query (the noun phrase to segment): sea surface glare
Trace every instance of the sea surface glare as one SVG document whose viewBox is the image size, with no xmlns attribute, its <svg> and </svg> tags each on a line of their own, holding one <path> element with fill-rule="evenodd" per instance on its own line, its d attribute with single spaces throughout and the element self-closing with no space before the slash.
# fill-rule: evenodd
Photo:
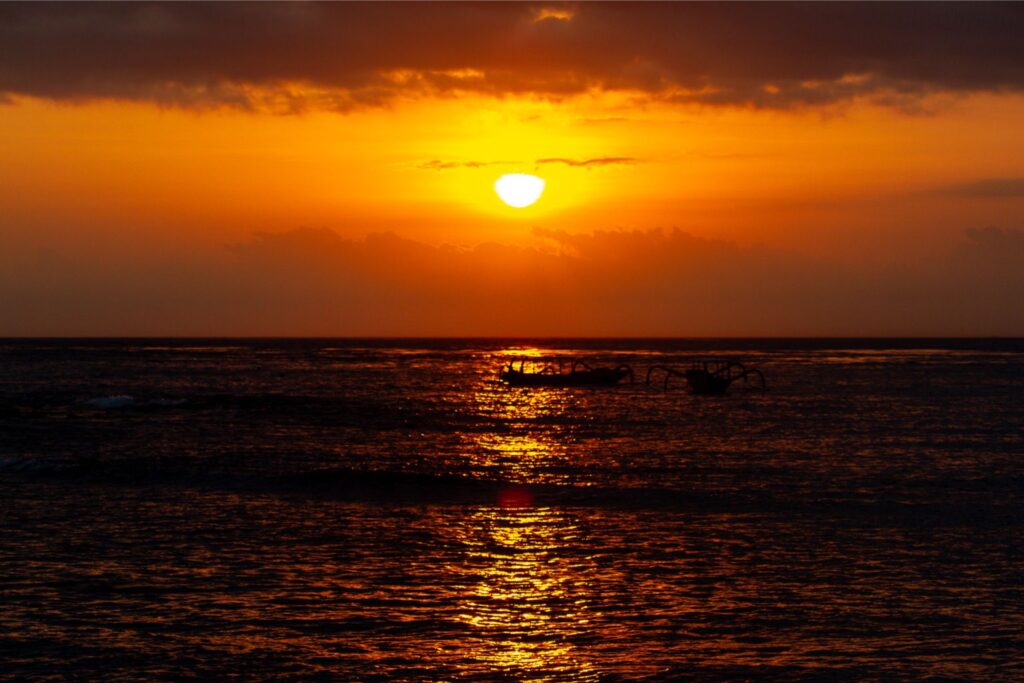
<svg viewBox="0 0 1024 683">
<path fill-rule="evenodd" d="M 118 680 L 249 679 L 553 681 L 738 680 L 754 678 L 1024 680 L 1024 342 L 1012 340 L 861 340 L 499 341 L 459 340 L 5 340 L 0 348 L 0 678 Z M 580 357 L 593 364 L 632 364 L 639 383 L 611 389 L 508 388 L 496 380 L 500 366 L 520 355 Z M 726 397 L 691 396 L 677 379 L 667 389 L 642 383 L 650 364 L 681 365 L 692 356 L 726 356 L 763 369 L 770 391 L 731 390 Z"/>
</svg>

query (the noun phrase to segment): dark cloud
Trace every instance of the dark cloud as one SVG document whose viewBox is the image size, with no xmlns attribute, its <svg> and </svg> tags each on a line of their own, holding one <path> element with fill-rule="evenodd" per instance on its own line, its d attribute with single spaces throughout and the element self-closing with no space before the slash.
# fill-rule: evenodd
<svg viewBox="0 0 1024 683">
<path fill-rule="evenodd" d="M 1024 197 L 1024 178 L 991 178 L 947 186 L 940 189 L 938 193 L 966 197 L 1003 198 Z"/>
<path fill-rule="evenodd" d="M 632 91 L 669 101 L 782 108 L 821 105 L 863 96 L 906 108 L 926 92 L 1018 91 L 1024 87 L 1024 5 L 1017 3 L 588 3 L 569 5 L 514 3 L 328 3 L 104 3 L 0 4 L 0 96 L 27 95 L 71 101 L 95 98 L 136 99 L 186 107 L 229 106 L 289 112 L 313 107 L 342 110 L 386 103 L 397 97 L 470 92 L 494 94 L 527 93 L 554 98 L 602 89 Z"/>
<path fill-rule="evenodd" d="M 538 232 L 552 244 L 549 250 L 484 243 L 473 248 L 433 246 L 384 232 L 353 241 L 324 228 L 260 234 L 221 253 L 141 255 L 113 267 L 101 258 L 52 250 L 0 253 L 0 335 L 499 335 L 611 336 L 776 335 L 1024 335 L 1024 232 L 991 228 L 968 231 L 958 249 L 931 263 L 847 267 L 781 250 L 699 238 L 681 231 L 599 231 L 591 233 Z"/>
</svg>

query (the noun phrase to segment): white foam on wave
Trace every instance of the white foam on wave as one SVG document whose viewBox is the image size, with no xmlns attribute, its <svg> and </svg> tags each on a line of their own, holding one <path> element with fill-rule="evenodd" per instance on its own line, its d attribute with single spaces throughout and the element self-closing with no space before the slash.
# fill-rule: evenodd
<svg viewBox="0 0 1024 683">
<path fill-rule="evenodd" d="M 10 456 L 6 457 L 0 457 L 0 472 L 27 472 L 42 469 L 45 465 L 41 462 L 27 458 Z"/>
<path fill-rule="evenodd" d="M 99 408 L 118 408 L 130 406 L 135 404 L 135 398 L 129 395 L 113 395 L 111 396 L 101 397 L 85 400 L 84 404 Z"/>
<path fill-rule="evenodd" d="M 109 395 L 111 396 L 98 397 L 82 401 L 83 404 L 95 408 L 106 409 L 156 407 L 174 407 L 182 405 L 186 403 L 186 399 L 182 398 L 172 398 L 138 399 L 130 395 Z"/>
</svg>

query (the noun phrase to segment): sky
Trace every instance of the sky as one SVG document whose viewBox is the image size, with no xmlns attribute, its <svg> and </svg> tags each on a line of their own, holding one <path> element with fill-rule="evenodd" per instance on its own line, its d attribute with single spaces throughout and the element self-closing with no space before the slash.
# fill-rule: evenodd
<svg viewBox="0 0 1024 683">
<path fill-rule="evenodd" d="M 0 336 L 1024 336 L 1024 6 L 1014 3 L 657 4 L 635 3 L 252 3 L 3 3 L 0 17 Z M 510 173 L 534 174 L 546 182 L 541 199 L 524 209 L 507 206 L 493 190 L 496 179 Z"/>
</svg>

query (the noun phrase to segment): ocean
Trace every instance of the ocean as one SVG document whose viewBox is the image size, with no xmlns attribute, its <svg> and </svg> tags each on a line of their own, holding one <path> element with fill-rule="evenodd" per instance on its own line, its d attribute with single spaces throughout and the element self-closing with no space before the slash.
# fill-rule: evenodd
<svg viewBox="0 0 1024 683">
<path fill-rule="evenodd" d="M 433 340 L 0 339 L 0 678 L 101 680 L 584 681 L 705 680 L 1023 680 L 1024 657 L 1024 339 Z M 519 357 L 581 359 L 593 365 L 631 365 L 637 382 L 612 388 L 514 388 L 497 381 L 500 367 Z M 710 357 L 739 361 L 764 372 L 768 391 L 736 383 L 724 397 L 691 395 L 681 379 L 645 384 L 647 368 Z"/>
</svg>

